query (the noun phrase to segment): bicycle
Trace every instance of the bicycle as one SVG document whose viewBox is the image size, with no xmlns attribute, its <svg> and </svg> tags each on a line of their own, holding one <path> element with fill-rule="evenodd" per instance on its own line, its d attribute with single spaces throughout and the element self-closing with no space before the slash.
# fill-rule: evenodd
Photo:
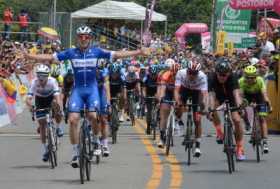
<svg viewBox="0 0 280 189">
<path fill-rule="evenodd" d="M 80 180 L 81 184 L 84 184 L 85 176 L 86 173 L 86 177 L 87 181 L 90 181 L 91 171 L 91 162 L 93 155 L 93 150 L 91 138 L 91 130 L 89 126 L 88 122 L 85 115 L 86 111 L 85 107 L 81 112 L 82 121 L 81 122 L 81 127 L 79 133 L 79 164 L 80 176 Z"/>
<path fill-rule="evenodd" d="M 189 101 L 190 102 L 187 102 L 185 106 L 188 107 L 187 115 L 186 126 L 186 130 L 183 142 L 183 144 L 185 147 L 185 151 L 186 151 L 188 155 L 187 165 L 190 165 L 191 163 L 191 154 L 193 154 L 194 150 L 194 146 L 195 140 L 194 131 L 193 133 L 194 127 L 193 114 L 192 109 L 195 107 L 199 107 L 199 105 L 197 104 L 193 104 Z"/>
<path fill-rule="evenodd" d="M 241 109 L 238 107 L 230 107 L 230 102 L 227 100 L 226 99 L 224 107 L 220 109 L 219 108 L 212 110 L 210 110 L 210 112 L 219 111 L 223 111 L 224 113 L 224 151 L 226 154 L 227 162 L 228 166 L 228 170 L 231 175 L 235 170 L 235 164 L 234 160 L 235 150 L 234 133 L 232 120 L 231 115 L 231 111 L 236 111 Z"/>
<path fill-rule="evenodd" d="M 110 124 L 112 140 L 112 144 L 116 144 L 117 142 L 117 133 L 120 123 L 119 124 L 118 109 L 118 98 L 112 98 L 111 101 L 111 106 L 112 110 L 110 120 L 111 124 Z"/>
<path fill-rule="evenodd" d="M 253 148 L 256 152 L 256 157 L 258 164 L 260 161 L 260 155 L 262 151 L 262 155 L 263 153 L 263 147 L 262 136 L 261 132 L 260 119 L 258 109 L 259 107 L 263 107 L 267 108 L 267 105 L 265 104 L 260 104 L 252 103 L 248 106 L 251 107 L 252 107 L 254 111 L 253 116 L 254 114 L 253 119 L 252 131 L 251 136 L 250 143 L 252 143 Z M 269 111 L 264 111 L 267 112 Z M 261 152 L 260 151 L 261 149 Z"/>
<path fill-rule="evenodd" d="M 151 99 L 151 105 L 150 103 L 151 110 L 146 113 L 150 113 L 149 118 L 150 116 L 150 120 L 146 120 L 149 121 L 150 129 L 152 130 L 153 140 L 156 140 L 156 131 L 158 124 L 158 111 L 159 111 L 156 100 L 158 100 L 154 97 L 146 97 L 146 99 Z M 148 117 L 147 115 L 146 117 Z"/>
<path fill-rule="evenodd" d="M 133 89 L 131 90 L 127 90 L 128 100 L 128 111 L 130 119 L 131 119 L 132 125 L 133 127 L 135 124 L 135 115 L 134 115 L 136 107 L 135 106 L 135 100 L 134 91 Z"/>
<path fill-rule="evenodd" d="M 173 139 L 175 124 L 175 112 L 174 105 L 175 101 L 169 101 L 166 103 L 172 103 L 170 112 L 168 118 L 167 122 L 166 135 L 166 155 L 168 156 L 170 151 L 170 147 L 173 146 L 174 142 L 173 144 Z"/>
<path fill-rule="evenodd" d="M 35 112 L 40 112 L 38 111 L 45 112 L 46 114 L 46 118 L 47 128 L 46 133 L 47 143 L 49 162 L 52 169 L 55 169 L 53 168 L 57 167 L 57 158 L 58 142 L 58 138 L 56 133 L 56 129 L 52 118 L 52 108 L 36 109 L 35 110 L 33 106 L 32 115 L 32 120 L 35 121 L 35 115 L 34 117 Z"/>
</svg>

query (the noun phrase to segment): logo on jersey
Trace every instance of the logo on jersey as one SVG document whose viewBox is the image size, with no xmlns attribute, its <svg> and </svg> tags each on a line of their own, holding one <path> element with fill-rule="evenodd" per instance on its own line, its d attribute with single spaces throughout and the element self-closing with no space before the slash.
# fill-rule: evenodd
<svg viewBox="0 0 280 189">
<path fill-rule="evenodd" d="M 96 67 L 97 63 L 97 59 L 95 58 L 91 59 L 74 59 L 72 60 L 73 64 L 73 67 L 77 68 L 82 67 Z"/>
</svg>

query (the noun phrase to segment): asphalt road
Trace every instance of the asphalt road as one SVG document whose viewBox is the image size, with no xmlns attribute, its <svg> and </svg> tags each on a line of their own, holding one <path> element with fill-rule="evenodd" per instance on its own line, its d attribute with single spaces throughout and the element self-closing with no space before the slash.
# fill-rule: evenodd
<svg viewBox="0 0 280 189">
<path fill-rule="evenodd" d="M 270 146 L 271 150 L 270 154 L 263 156 L 260 163 L 256 162 L 255 154 L 252 148 L 248 143 L 247 137 L 245 147 L 247 160 L 236 164 L 237 171 L 231 175 L 227 172 L 227 166 L 224 153 L 222 151 L 222 146 L 216 144 L 215 137 L 208 137 L 209 134 L 213 134 L 213 130 L 208 122 L 204 121 L 204 135 L 201 148 L 202 152 L 202 156 L 198 159 L 194 159 L 192 166 L 187 166 L 186 161 L 186 153 L 181 145 L 182 137 L 175 137 L 175 145 L 170 152 L 172 152 L 167 158 L 164 154 L 164 151 L 156 147 L 156 142 L 144 134 L 145 122 L 142 120 L 137 120 L 136 126 L 131 127 L 129 123 L 122 124 L 119 135 L 119 142 L 115 145 L 111 146 L 111 156 L 107 158 L 102 158 L 100 165 L 92 164 L 92 181 L 86 183 L 82 186 L 79 181 L 79 169 L 73 169 L 69 164 L 71 157 L 71 146 L 67 135 L 62 138 L 58 154 L 58 166 L 55 170 L 50 169 L 48 164 L 41 161 L 39 136 L 35 133 L 35 128 L 29 114 L 25 112 L 17 117 L 17 123 L 13 126 L 10 125 L 0 128 L 0 179 L 0 189 L 28 189 L 32 188 L 49 189 L 93 188 L 104 189 L 142 189 L 146 188 L 151 189 L 183 188 L 190 189 L 226 189 L 247 188 L 262 189 L 279 188 L 279 180 L 280 166 L 279 162 L 280 152 L 280 136 L 270 136 Z"/>
</svg>

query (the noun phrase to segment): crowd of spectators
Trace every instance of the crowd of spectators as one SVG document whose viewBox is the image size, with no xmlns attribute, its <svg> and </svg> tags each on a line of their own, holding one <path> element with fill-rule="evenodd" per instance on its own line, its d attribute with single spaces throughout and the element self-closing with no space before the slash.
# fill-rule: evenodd
<svg viewBox="0 0 280 189">
<path fill-rule="evenodd" d="M 3 16 L 2 18 L 4 26 L 3 38 L 8 39 L 10 38 L 11 31 L 11 27 L 13 23 L 19 24 L 18 25 L 20 29 L 20 41 L 23 41 L 28 40 L 28 36 L 27 31 L 28 33 L 28 28 L 30 20 L 27 10 L 23 9 L 22 9 L 18 15 L 17 14 L 16 16 L 11 7 L 7 7 L 3 12 Z"/>
</svg>

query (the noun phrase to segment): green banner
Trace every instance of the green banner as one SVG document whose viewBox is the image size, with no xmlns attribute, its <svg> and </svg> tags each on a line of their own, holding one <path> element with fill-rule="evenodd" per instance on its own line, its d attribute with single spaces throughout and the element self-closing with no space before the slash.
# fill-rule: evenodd
<svg viewBox="0 0 280 189">
<path fill-rule="evenodd" d="M 242 38 L 242 47 L 245 48 L 251 47 L 256 45 L 256 37 L 249 37 L 247 38 Z"/>
<path fill-rule="evenodd" d="M 249 32 L 251 17 L 251 10 L 236 10 L 231 8 L 229 4 L 229 0 L 217 0 L 216 13 L 215 15 L 217 16 L 216 20 L 217 22 L 216 27 L 219 31 L 221 22 L 222 20 L 223 30 L 227 32 L 240 33 L 247 33 Z M 222 15 L 223 11 L 224 13 L 222 17 Z"/>
</svg>

